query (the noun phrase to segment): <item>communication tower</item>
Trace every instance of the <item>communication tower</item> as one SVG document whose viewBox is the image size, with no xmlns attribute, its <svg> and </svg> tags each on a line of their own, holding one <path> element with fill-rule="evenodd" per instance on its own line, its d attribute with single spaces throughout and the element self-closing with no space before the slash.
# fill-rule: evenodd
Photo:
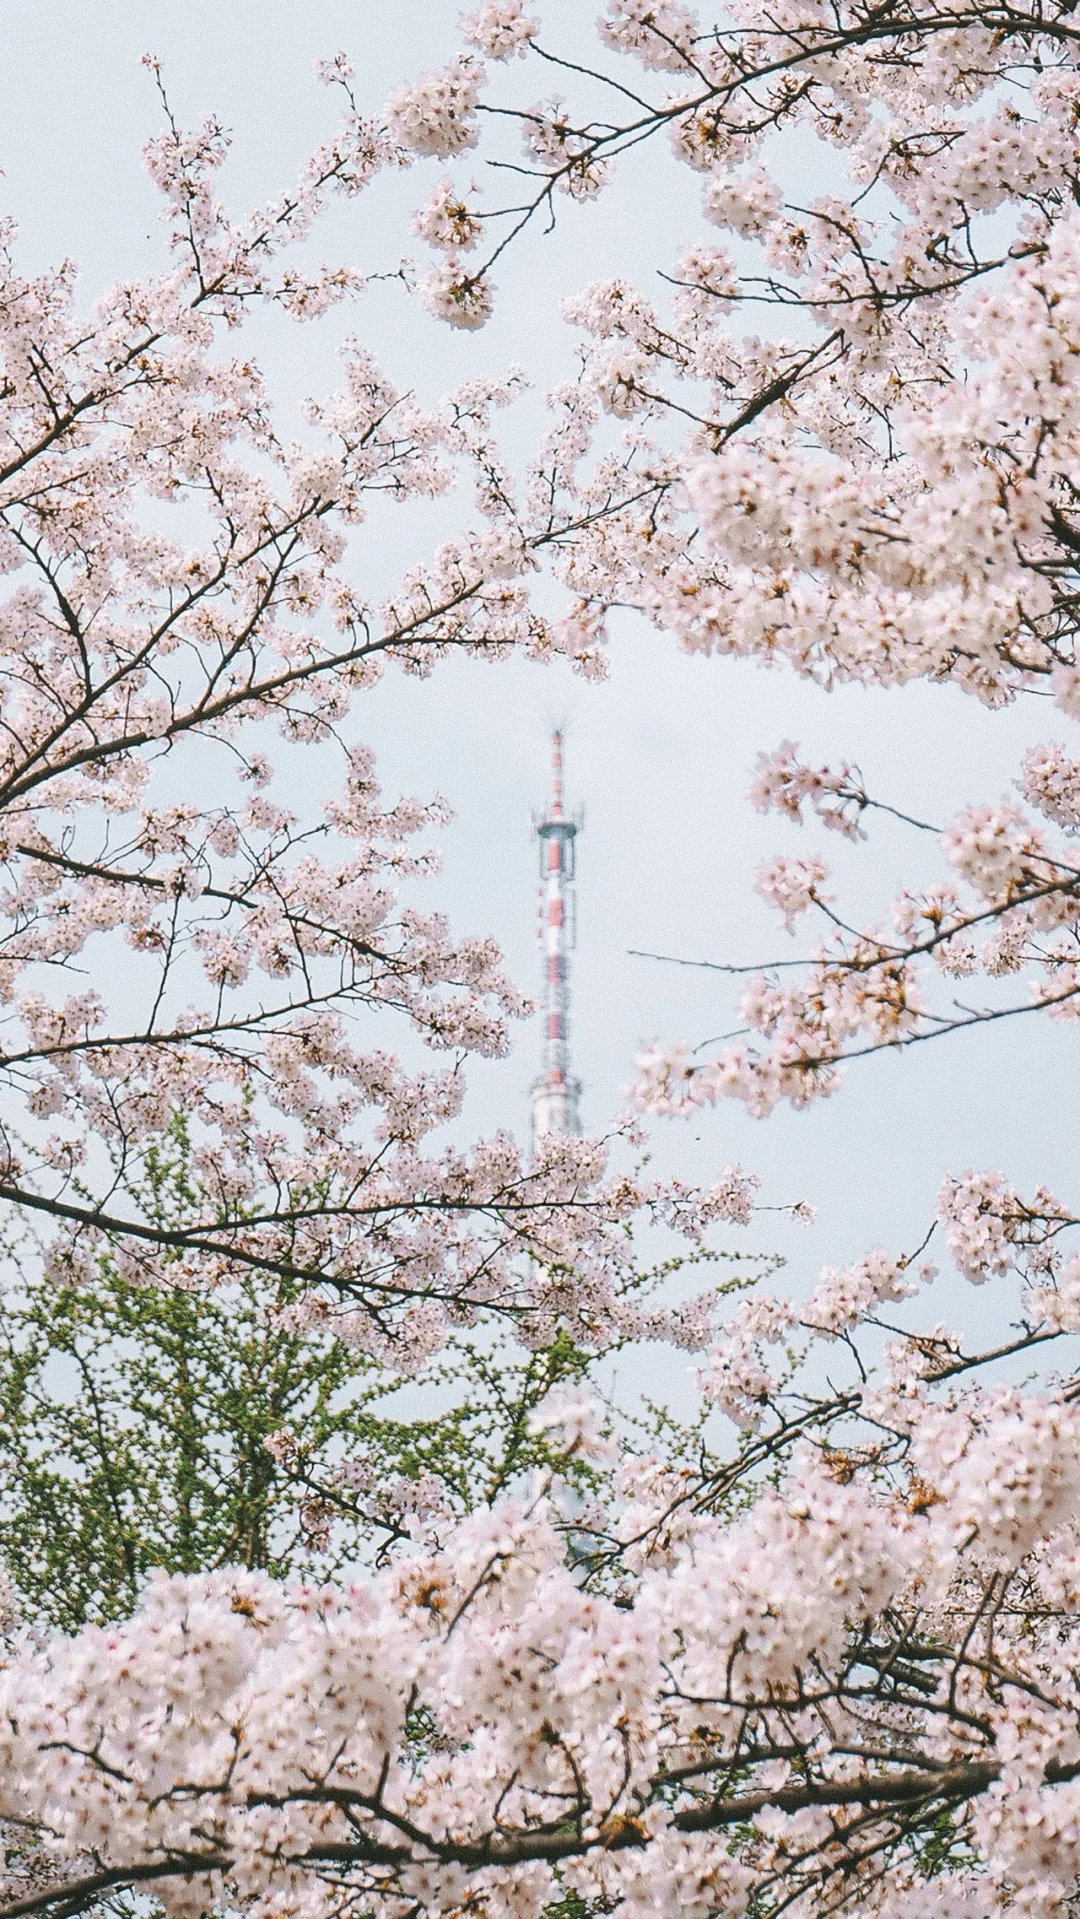
<svg viewBox="0 0 1080 1919">
<path fill-rule="evenodd" d="M 575 943 L 576 917 L 574 891 L 576 838 L 582 824 L 581 815 L 568 816 L 564 803 L 563 733 L 557 729 L 552 735 L 553 791 L 547 813 L 534 820 L 534 834 L 540 847 L 541 893 L 540 934 L 544 950 L 544 1027 L 542 1069 L 532 1088 L 532 1134 L 534 1151 L 543 1137 L 580 1134 L 579 1102 L 582 1088 L 570 1069 L 569 1024 L 569 956 Z"/>
</svg>

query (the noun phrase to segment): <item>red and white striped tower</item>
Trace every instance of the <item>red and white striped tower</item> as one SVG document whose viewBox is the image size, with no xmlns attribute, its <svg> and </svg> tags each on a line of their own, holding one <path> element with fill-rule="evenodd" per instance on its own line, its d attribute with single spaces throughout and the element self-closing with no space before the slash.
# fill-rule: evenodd
<svg viewBox="0 0 1080 1919">
<path fill-rule="evenodd" d="M 580 1131 L 579 1111 L 580 1083 L 571 1075 L 569 1044 L 569 954 L 573 944 L 574 919 L 572 885 L 575 875 L 575 843 L 581 819 L 567 816 L 564 804 L 562 731 L 556 730 L 552 736 L 553 790 L 549 811 L 533 823 L 540 846 L 542 879 L 541 932 L 545 955 L 544 986 L 544 1030 L 542 1072 L 532 1086 L 532 1128 L 534 1149 L 545 1135 L 577 1135 Z"/>
</svg>

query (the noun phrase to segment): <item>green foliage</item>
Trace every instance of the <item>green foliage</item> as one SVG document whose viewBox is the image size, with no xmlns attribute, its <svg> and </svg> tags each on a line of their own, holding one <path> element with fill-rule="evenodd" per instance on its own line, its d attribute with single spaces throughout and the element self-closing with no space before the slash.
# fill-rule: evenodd
<svg viewBox="0 0 1080 1919">
<path fill-rule="evenodd" d="M 545 1441 L 527 1434 L 528 1415 L 555 1382 L 583 1374 L 588 1360 L 566 1342 L 510 1363 L 505 1353 L 462 1345 L 424 1383 L 456 1390 L 458 1402 L 428 1417 L 386 1416 L 381 1405 L 403 1385 L 333 1339 L 289 1334 L 272 1324 L 276 1299 L 255 1283 L 207 1298 L 172 1289 L 133 1289 L 105 1266 L 91 1284 L 60 1290 L 41 1279 L 8 1292 L 0 1320 L 0 1543 L 26 1615 L 68 1629 L 128 1612 L 151 1567 L 190 1573 L 225 1564 L 264 1567 L 277 1576 L 327 1573 L 375 1555 L 407 1527 L 387 1489 L 429 1473 L 438 1481 L 448 1519 L 502 1493 L 516 1478 L 550 1461 Z M 368 1468 L 375 1495 L 356 1495 L 341 1478 L 345 1459 Z M 284 1432 L 294 1440 L 271 1451 L 266 1442 Z M 578 1477 L 588 1479 L 589 1467 L 571 1462 Z"/>
<path fill-rule="evenodd" d="M 424 1382 L 454 1401 L 429 1417 L 386 1416 L 383 1403 L 400 1395 L 403 1382 L 330 1335 L 288 1331 L 280 1319 L 296 1292 L 263 1274 L 210 1295 L 171 1284 L 166 1259 L 160 1287 L 132 1286 L 103 1256 L 89 1282 L 60 1286 L 28 1258 L 2 1297 L 0 1312 L 0 1553 L 28 1618 L 69 1629 L 129 1612 L 151 1567 L 190 1573 L 230 1563 L 264 1568 L 276 1576 L 327 1574 L 371 1555 L 405 1528 L 392 1502 L 357 1498 L 342 1481 L 343 1461 L 360 1461 L 378 1489 L 435 1474 L 449 1514 L 466 1511 L 545 1458 L 544 1444 L 527 1436 L 528 1414 L 555 1381 L 584 1372 L 586 1358 L 561 1341 L 545 1354 L 508 1356 L 463 1342 Z M 189 1180 L 190 1147 L 183 1119 L 176 1118 L 167 1151 L 152 1161 L 143 1200 L 150 1218 L 177 1222 L 202 1201 Z"/>
<path fill-rule="evenodd" d="M 71 1629 L 128 1613 L 151 1568 L 194 1573 L 227 1564 L 264 1568 L 274 1575 L 326 1577 L 344 1566 L 370 1562 L 421 1526 L 443 1532 L 457 1518 L 527 1482 L 534 1470 L 555 1469 L 573 1499 L 602 1491 L 604 1475 L 590 1463 L 552 1450 L 549 1438 L 529 1431 L 530 1415 L 555 1385 L 584 1380 L 594 1360 L 564 1336 L 532 1353 L 485 1332 L 454 1340 L 420 1381 L 405 1382 L 328 1334 L 290 1330 L 287 1312 L 297 1295 L 287 1284 L 263 1274 L 208 1295 L 171 1282 L 166 1257 L 158 1286 L 134 1286 L 103 1256 L 89 1281 L 61 1286 L 25 1255 L 10 1262 L 16 1276 L 0 1299 L 0 1553 L 27 1619 Z M 190 1146 L 182 1118 L 176 1118 L 167 1151 L 152 1161 L 143 1203 L 151 1218 L 179 1223 L 206 1203 L 190 1182 Z M 676 1429 L 663 1409 L 648 1407 L 641 1437 L 688 1457 L 703 1444 L 699 1427 Z M 591 1560 L 593 1541 L 577 1538 L 571 1521 L 567 1543 L 573 1559 Z M 642 1288 L 671 1276 L 667 1266 L 638 1276 Z M 723 1293 L 748 1283 L 740 1270 L 716 1287 Z M 679 1265 L 718 1257 L 697 1252 Z"/>
<path fill-rule="evenodd" d="M 207 1299 L 171 1289 L 132 1289 L 105 1266 L 92 1284 L 59 1290 L 42 1281 L 8 1294 L 0 1326 L 0 1516 L 5 1560 L 29 1613 L 66 1627 L 128 1611 L 152 1565 L 186 1573 L 232 1562 L 279 1573 L 300 1568 L 308 1557 L 292 1482 L 267 1449 L 266 1440 L 284 1426 L 301 1422 L 314 1455 L 325 1457 L 356 1420 L 343 1391 L 362 1382 L 362 1368 L 344 1346 L 276 1331 L 255 1284 Z"/>
<path fill-rule="evenodd" d="M 451 1341 L 408 1398 L 432 1392 L 451 1402 L 427 1417 L 413 1406 L 398 1415 L 384 1412 L 358 1419 L 352 1463 L 367 1466 L 374 1491 L 353 1499 L 338 1481 L 322 1483 L 308 1461 L 308 1433 L 302 1434 L 294 1471 L 297 1481 L 307 1486 L 328 1523 L 353 1517 L 357 1532 L 381 1533 L 376 1559 L 407 1532 L 408 1510 L 395 1507 L 394 1481 L 415 1482 L 429 1474 L 438 1484 L 444 1526 L 503 1496 L 538 1470 L 557 1469 L 561 1480 L 580 1494 L 595 1490 L 602 1476 L 587 1462 L 555 1450 L 544 1435 L 529 1433 L 529 1416 L 555 1385 L 585 1379 L 594 1358 L 560 1336 L 549 1346 L 527 1356 L 501 1342 L 487 1346 L 479 1339 Z"/>
</svg>

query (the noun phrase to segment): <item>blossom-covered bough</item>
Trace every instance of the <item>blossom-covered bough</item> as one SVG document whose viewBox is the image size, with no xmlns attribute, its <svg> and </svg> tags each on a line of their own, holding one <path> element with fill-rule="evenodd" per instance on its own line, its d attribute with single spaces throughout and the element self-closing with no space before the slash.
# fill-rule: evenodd
<svg viewBox="0 0 1080 1919">
<path fill-rule="evenodd" d="M 565 489 L 605 513 L 556 549 L 582 634 L 600 636 L 609 606 L 636 606 L 689 649 L 783 663 L 821 684 L 943 682 L 995 707 L 1035 691 L 1073 720 L 1080 708 L 1076 643 L 1078 239 L 1080 35 L 1071 6 L 734 4 L 715 25 L 680 5 L 617 0 L 603 11 L 596 62 L 564 59 L 526 8 L 482 8 L 468 23 L 473 46 L 491 62 L 518 56 L 575 92 L 571 104 L 519 105 L 518 62 L 488 100 L 476 58 L 441 101 L 447 125 L 435 142 L 437 77 L 398 96 L 390 120 L 417 152 L 455 153 L 491 136 L 520 128 L 522 204 L 468 202 L 447 180 L 417 217 L 417 230 L 456 264 L 453 288 L 440 268 L 428 291 L 436 311 L 490 304 L 489 266 L 564 195 L 593 198 L 658 140 L 702 181 L 702 219 L 728 238 L 721 248 L 689 225 L 683 252 L 652 263 L 670 289 L 663 303 L 624 277 L 591 285 L 569 307 L 585 336 L 583 379 L 551 398 L 563 417 L 551 440 Z M 944 834 L 947 877 L 933 873 L 903 893 L 887 929 L 847 925 L 816 861 L 776 861 L 761 884 L 789 920 L 812 904 L 832 917 L 836 932 L 804 979 L 756 981 L 741 1012 L 754 1038 L 707 1064 L 664 1049 L 647 1056 L 640 1102 L 661 1111 L 730 1093 L 758 1112 L 832 1091 L 842 1058 L 928 1038 L 1032 1003 L 941 1004 L 936 978 L 1021 976 L 1035 1004 L 1075 1017 L 1077 861 L 1065 839 L 1077 830 L 1080 759 L 1051 739 L 1016 769 L 1025 804 L 974 804 Z M 793 812 L 826 796 L 825 824 L 853 832 L 867 799 L 851 769 L 799 769 L 786 746 L 755 786 L 757 803 Z M 618 511 L 604 419 L 627 422 L 622 452 L 635 477 Z M 425 100 L 432 109 L 427 144 L 408 131 Z M 676 200 L 676 170 L 666 161 L 657 189 Z M 816 165 L 833 191 L 808 193 Z M 629 56 L 639 69 L 603 59 L 604 47 Z"/>
<path fill-rule="evenodd" d="M 437 1519 L 379 1576 L 329 1588 L 289 1587 L 243 1572 L 154 1580 L 127 1623 L 14 1644 L 0 1684 L 3 1761 L 0 1812 L 11 1821 L 7 1914 L 84 1911 L 129 1889 L 148 1889 L 171 1911 L 539 1912 L 569 1900 L 603 1912 L 712 1914 L 764 1910 L 984 1913 L 1065 1911 L 1076 1870 L 1080 1747 L 1076 1670 L 1080 1567 L 1080 1420 L 1071 1386 L 1035 1395 L 994 1383 L 994 1366 L 1080 1329 L 1080 1261 L 1051 1286 L 1033 1257 L 1016 1331 L 996 1352 L 966 1352 L 947 1329 L 893 1339 L 878 1379 L 868 1377 L 874 1330 L 912 1286 L 913 1267 L 878 1255 L 825 1279 L 800 1312 L 785 1300 L 758 1298 L 740 1308 L 703 1386 L 746 1430 L 735 1456 L 690 1448 L 670 1459 L 624 1451 L 613 1470 L 594 1402 L 565 1388 L 535 1417 L 566 1456 L 593 1458 L 608 1495 L 566 1515 L 558 1475 L 440 1535 Z M 824 1338 L 860 1358 L 844 1388 L 814 1392 L 813 1344 Z"/>
<path fill-rule="evenodd" d="M 839 916 L 823 858 L 778 856 L 758 871 L 757 891 L 782 913 L 789 934 L 801 916 L 813 912 L 825 923 L 826 939 L 810 960 L 782 959 L 766 966 L 678 960 L 724 976 L 751 975 L 740 1003 L 745 1038 L 711 1061 L 694 1058 L 685 1047 L 650 1047 L 639 1056 L 636 1100 L 647 1111 L 677 1113 L 731 1094 L 760 1117 L 784 1099 L 799 1107 L 838 1088 L 842 1061 L 911 1046 L 999 1020 L 1045 1011 L 1051 1017 L 1076 1022 L 1080 989 L 1080 871 L 1070 839 L 1076 834 L 1080 767 L 1057 742 L 1031 748 L 1025 756 L 1017 785 L 1033 810 L 1061 831 L 1052 837 L 1013 800 L 968 808 L 941 832 L 867 796 L 856 768 L 806 767 L 789 741 L 773 754 L 762 756 L 751 796 L 761 811 L 777 810 L 801 824 L 806 804 L 827 828 L 865 838 L 859 819 L 878 807 L 939 842 L 951 880 L 904 890 L 891 905 L 891 927 L 854 927 Z M 936 984 L 977 979 L 1006 983 L 1004 993 L 975 1005 L 934 991 Z M 1008 989 L 1018 975 L 1024 991 Z"/>
<path fill-rule="evenodd" d="M 443 802 L 383 804 L 369 751 L 353 739 L 349 711 L 387 663 L 420 674 L 449 651 L 571 653 L 587 672 L 591 650 L 531 609 L 521 580 L 567 519 L 526 520 L 494 440 L 492 416 L 517 383 L 474 380 L 433 409 L 396 390 L 357 342 L 346 350 L 341 392 L 309 406 L 304 444 L 284 440 L 256 364 L 230 351 L 248 308 L 274 306 L 309 320 L 362 285 L 351 268 L 304 273 L 287 262 L 332 191 L 352 194 L 407 155 L 355 109 L 344 63 L 329 62 L 323 77 L 349 97 L 343 128 L 310 162 L 297 188 L 238 227 L 213 197 L 226 142 L 213 123 L 188 136 L 171 120 L 147 157 L 169 208 L 174 265 L 155 282 L 115 289 L 89 317 L 77 307 L 71 271 L 25 281 L 5 237 L 0 452 L 0 561 L 7 579 L 0 634 L 5 670 L 0 745 L 0 836 L 3 865 L 0 1199 L 20 1217 L 38 1216 L 53 1271 L 76 1278 L 105 1247 L 130 1280 L 212 1286 L 259 1271 L 293 1287 L 293 1326 L 327 1324 L 376 1358 L 408 1371 L 488 1308 L 543 1340 L 560 1316 L 590 1342 L 630 1329 L 628 1221 L 643 1205 L 699 1237 L 704 1219 L 688 1192 L 604 1180 L 604 1151 L 570 1141 L 530 1169 L 507 1136 L 467 1150 L 428 1147 L 430 1133 L 458 1113 L 465 1055 L 498 1055 L 527 1002 L 505 977 L 490 938 L 454 938 L 443 918 L 399 899 L 399 886 L 432 870 L 436 856 L 414 842 L 446 819 Z M 464 477 L 475 489 L 474 518 L 376 604 L 358 591 L 354 551 L 374 502 L 438 496 Z M 180 1111 L 190 1131 L 195 1198 L 183 1220 L 151 1219 L 137 1199 L 148 1156 Z M 277 738 L 285 755 L 317 745 L 324 806 L 297 814 L 277 798 L 269 755 Z M 406 1072 L 370 1023 L 394 1011 L 451 1065 Z"/>
<path fill-rule="evenodd" d="M 426 859 L 404 850 L 434 811 L 381 805 L 369 759 L 354 747 L 322 820 L 295 820 L 264 791 L 269 728 L 336 753 L 341 716 L 386 658 L 420 672 L 447 650 L 561 652 L 597 672 L 608 608 L 635 607 L 689 648 L 784 664 L 822 684 L 940 682 L 993 706 L 1042 694 L 1063 731 L 1080 716 L 1076 563 L 1080 540 L 1080 30 L 1070 5 L 736 3 L 702 27 L 672 0 L 609 0 L 595 66 L 560 55 L 520 0 L 476 11 L 457 60 L 398 91 L 376 129 L 351 116 L 298 194 L 238 233 L 209 197 L 220 137 L 167 134 L 152 161 L 175 207 L 176 272 L 75 322 L 63 282 L 9 283 L 3 520 L 11 585 L 2 629 L 12 662 L 1 822 L 10 869 L 7 1200 L 54 1221 L 50 1257 L 69 1282 L 105 1242 L 120 1278 L 213 1284 L 246 1267 L 297 1285 L 296 1327 L 334 1325 L 381 1361 L 416 1368 L 452 1329 L 497 1312 L 537 1345 L 560 1334 L 594 1347 L 642 1331 L 703 1349 L 700 1421 L 660 1424 L 653 1446 L 565 1386 L 532 1413 L 554 1463 L 528 1486 L 459 1520 L 428 1487 L 377 1573 L 325 1588 L 226 1572 L 154 1581 L 129 1620 L 65 1637 L 12 1631 L 0 1685 L 0 1810 L 10 1853 L 1 1916 L 87 1911 L 148 1892 L 177 1913 L 590 1914 L 1066 1915 L 1080 1885 L 1080 1270 L 1072 1205 L 976 1171 L 945 1179 L 937 1228 L 962 1274 L 1001 1290 L 1000 1331 L 983 1351 L 917 1314 L 925 1248 L 828 1272 L 807 1299 L 747 1298 L 717 1336 L 708 1300 L 669 1314 L 634 1299 L 629 1223 L 644 1210 L 698 1238 L 713 1219 L 746 1219 L 754 1186 L 734 1171 L 706 1195 L 607 1178 L 599 1148 L 566 1141 L 525 1167 L 508 1141 L 441 1155 L 423 1141 L 458 1106 L 459 1075 L 407 1075 L 385 1053 L 355 1051 L 347 1015 L 397 1008 L 434 1047 L 494 1053 L 519 1002 L 488 943 L 458 941 L 390 896 Z M 508 263 L 560 194 L 600 203 L 609 177 L 662 138 L 704 186 L 703 219 L 732 236 L 723 250 L 691 229 L 659 301 L 622 279 L 584 290 L 569 315 L 587 336 L 581 379 L 551 395 L 554 422 L 519 498 L 490 424 L 510 385 L 477 384 L 423 413 L 354 350 L 341 399 L 312 409 L 314 451 L 281 445 L 255 371 L 209 350 L 255 299 L 311 312 L 348 289 L 349 275 L 298 276 L 271 264 L 326 191 L 407 159 L 507 166 L 506 128 L 524 137 L 522 205 L 486 204 L 447 172 L 415 213 L 415 232 L 442 256 L 421 290 L 433 313 L 473 331 L 492 310 L 494 254 Z M 1017 769 L 1023 802 L 976 803 L 938 835 L 951 877 L 911 884 L 886 931 L 844 921 L 818 854 L 772 862 L 759 883 L 789 924 L 814 911 L 831 926 L 820 955 L 754 981 L 744 1012 L 759 1041 L 703 1066 L 675 1050 L 646 1056 L 638 1103 L 659 1112 L 733 1092 L 757 1112 L 833 1089 L 842 1058 L 1019 1012 L 1073 1013 L 1080 988 L 1080 756 L 1051 741 Z M 348 582 L 343 543 L 371 492 L 437 492 L 454 468 L 476 477 L 480 520 L 375 608 Z M 856 835 L 877 805 L 855 769 L 806 767 L 789 744 L 762 761 L 754 801 Z M 101 940 L 145 955 L 146 1002 L 119 1028 L 91 990 L 64 1002 L 38 982 Z M 161 1228 L 135 1204 L 145 1156 L 181 1106 L 191 1114 L 197 1208 Z M 228 755 L 251 800 L 165 806 L 146 792 L 153 761 L 192 739 Z M 932 982 L 981 974 L 1023 982 L 1028 999 L 942 1010 Z M 146 496 L 209 516 L 193 549 L 168 542 Z M 514 99 L 528 66 L 581 93 L 582 108 Z M 571 595 L 564 619 L 538 612 L 524 583 L 544 563 Z M 809 142 L 828 150 L 834 190 L 803 204 Z"/>
</svg>

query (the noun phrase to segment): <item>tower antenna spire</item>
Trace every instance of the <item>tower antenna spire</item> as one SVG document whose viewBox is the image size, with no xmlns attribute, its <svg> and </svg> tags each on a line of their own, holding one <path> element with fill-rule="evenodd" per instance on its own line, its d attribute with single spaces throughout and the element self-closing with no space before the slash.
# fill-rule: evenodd
<svg viewBox="0 0 1080 1919">
<path fill-rule="evenodd" d="M 564 735 L 559 727 L 552 734 L 552 797 L 547 813 L 534 820 L 534 832 L 539 843 L 542 888 L 540 929 L 544 950 L 544 1030 L 541 1073 L 532 1086 L 532 1134 L 534 1151 L 544 1136 L 574 1136 L 580 1133 L 579 1105 L 581 1086 L 571 1072 L 569 1033 L 569 957 L 574 944 L 576 920 L 573 886 L 576 864 L 576 839 L 582 820 L 566 813 L 564 789 Z"/>
</svg>

